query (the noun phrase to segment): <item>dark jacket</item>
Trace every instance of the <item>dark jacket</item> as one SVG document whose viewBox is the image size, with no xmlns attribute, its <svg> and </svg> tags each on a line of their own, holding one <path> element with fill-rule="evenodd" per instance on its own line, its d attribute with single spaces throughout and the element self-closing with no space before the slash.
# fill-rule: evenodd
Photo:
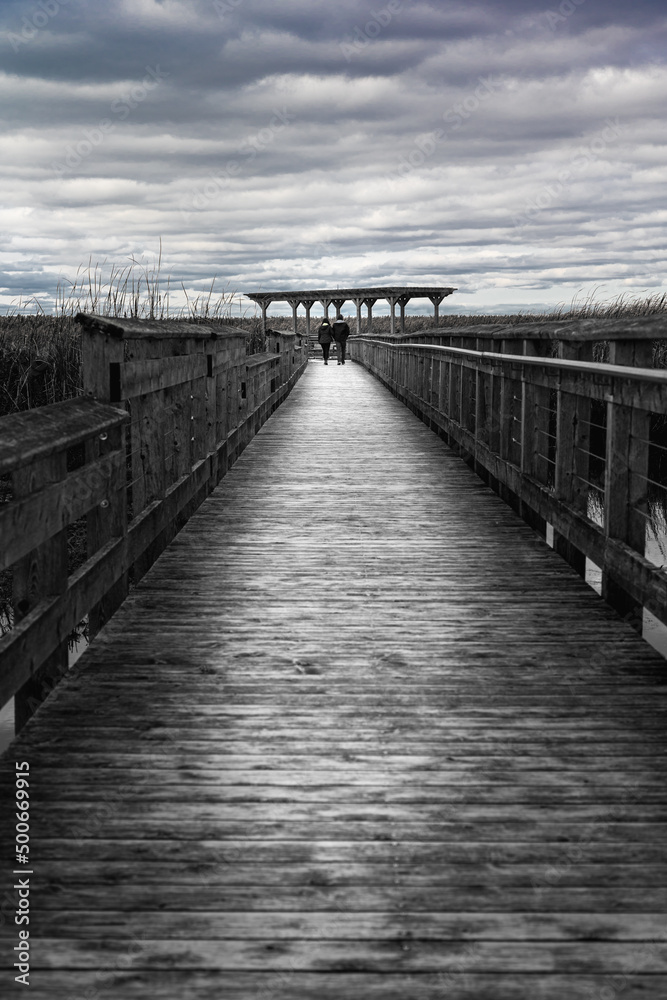
<svg viewBox="0 0 667 1000">
<path fill-rule="evenodd" d="M 333 339 L 332 329 L 329 323 L 325 321 L 320 326 L 318 330 L 318 342 L 321 344 L 325 343 L 330 345 Z"/>
<path fill-rule="evenodd" d="M 350 334 L 349 325 L 343 319 L 338 319 L 334 322 L 333 329 L 333 336 L 336 341 L 341 342 L 345 342 Z"/>
</svg>

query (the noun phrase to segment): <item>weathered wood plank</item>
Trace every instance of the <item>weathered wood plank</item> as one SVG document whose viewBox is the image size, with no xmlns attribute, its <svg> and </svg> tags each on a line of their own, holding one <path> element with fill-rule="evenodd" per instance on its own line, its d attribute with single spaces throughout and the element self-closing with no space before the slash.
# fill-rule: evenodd
<svg viewBox="0 0 667 1000">
<path fill-rule="evenodd" d="M 68 518 L 62 518 L 55 531 L 44 534 L 39 525 L 28 533 L 27 539 L 30 544 L 20 560 L 12 568 L 12 601 L 15 623 L 19 624 L 36 612 L 51 595 L 61 595 L 67 590 L 68 560 L 66 527 Z M 67 669 L 67 643 L 63 638 L 48 651 L 49 655 L 40 660 L 40 670 L 29 676 L 24 675 L 24 683 L 11 689 L 16 693 L 14 703 L 15 726 L 17 730 L 31 717 Z M 58 490 L 64 486 L 67 476 L 67 456 L 65 450 L 34 461 L 12 472 L 12 483 L 16 508 L 20 509 L 24 501 L 28 506 L 32 497 L 44 490 Z M 0 675 L 0 686 L 7 686 L 7 675 Z M 34 659 L 37 652 L 34 648 L 30 653 Z"/>
<path fill-rule="evenodd" d="M 491 323 L 441 327 L 396 336 L 396 340 L 410 342 L 435 339 L 445 341 L 451 337 L 504 339 L 510 337 L 519 339 L 572 340 L 578 341 L 649 340 L 661 339 L 667 335 L 664 318 L 660 315 L 617 318 L 565 318 L 513 324 Z M 381 339 L 392 340 L 389 335 L 383 334 Z"/>
<path fill-rule="evenodd" d="M 403 839 L 399 842 L 347 840 L 339 836 L 334 840 L 311 841 L 295 839 L 264 841 L 231 838 L 204 840 L 105 838 L 103 830 L 95 828 L 85 837 L 77 838 L 77 856 L 97 866 L 100 884 L 106 884 L 105 867 L 110 862 L 127 862 L 128 856 L 145 866 L 164 861 L 178 870 L 189 863 L 199 866 L 201 872 L 218 872 L 221 866 L 257 866 L 254 876 L 245 885 L 256 885 L 265 864 L 320 865 L 336 862 L 346 865 L 357 862 L 369 866 L 370 881 L 376 864 L 409 865 L 427 873 L 453 863 L 469 865 L 486 876 L 490 866 L 521 864 L 540 867 L 539 875 L 556 887 L 560 883 L 553 870 L 579 872 L 582 861 L 601 866 L 623 863 L 635 866 L 639 878 L 640 866 L 664 863 L 664 846 L 656 841 L 621 843 L 599 837 L 573 844 L 555 840 L 498 842 L 475 840 L 436 843 Z M 72 863 L 72 842 L 70 837 L 35 837 L 40 859 Z M 229 867 L 231 885 L 237 884 Z M 575 877 L 574 885 L 582 886 Z"/>
<path fill-rule="evenodd" d="M 134 886 L 159 886 L 169 883 L 174 886 L 275 886 L 282 887 L 316 885 L 343 886 L 385 886 L 398 885 L 428 888 L 479 885 L 481 878 L 489 888 L 500 886 L 508 888 L 535 887 L 539 874 L 543 885 L 609 888 L 616 887 L 665 887 L 667 883 L 667 864 L 610 863 L 586 864 L 585 860 L 575 864 L 554 865 L 548 855 L 523 861 L 505 859 L 505 863 L 468 859 L 439 858 L 429 863 L 429 854 L 425 851 L 408 861 L 365 858 L 364 862 L 319 860 L 309 862 L 290 859 L 289 865 L 283 860 L 247 862 L 236 860 L 232 866 L 223 856 L 218 862 L 191 861 L 184 856 L 182 866 L 175 866 L 171 860 L 131 861 L 105 860 L 101 877 L 109 888 L 126 882 Z M 48 879 L 64 886 L 87 885 L 100 877 L 100 862 L 53 861 L 49 862 Z M 606 923 L 615 927 L 627 927 L 629 934 L 641 933 L 642 921 L 624 914 L 605 915 L 597 914 L 581 917 L 597 930 Z M 340 916 L 352 921 L 357 914 L 347 913 Z M 530 928 L 521 931 L 521 937 L 530 937 Z M 542 924 L 551 918 L 543 914 L 539 919 Z M 106 901 L 114 906 L 114 898 L 110 894 Z M 655 916 L 648 916 L 645 921 L 654 922 Z M 536 870 L 536 865 L 543 865 L 543 871 Z"/>
<path fill-rule="evenodd" d="M 148 338 L 157 339 L 170 339 L 186 337 L 196 339 L 246 337 L 245 331 L 225 324 L 201 324 L 178 320 L 155 320 L 112 317 L 94 314 L 79 313 L 75 318 L 86 331 L 101 332 L 117 338 L 131 340 Z"/>
<path fill-rule="evenodd" d="M 389 974 L 399 972 L 446 973 L 456 969 L 466 951 L 463 942 L 426 941 L 413 938 L 409 929 L 409 919 L 408 914 L 394 937 L 378 941 L 365 935 L 363 942 L 333 938 L 324 941 L 308 939 L 297 941 L 269 937 L 255 941 L 183 939 L 158 940 L 143 936 L 134 965 L 147 970 L 164 968 L 167 963 L 171 969 L 200 971 L 241 972 L 253 971 L 322 972 L 359 971 Z M 474 950 L 474 965 L 478 973 L 545 973 L 568 974 L 575 970 L 581 975 L 618 975 L 627 971 L 641 949 L 643 975 L 667 974 L 667 946 L 650 942 L 612 943 L 585 942 L 580 944 L 552 942 L 547 945 L 532 940 L 524 944 L 477 941 Z M 91 942 L 45 937 L 34 961 L 35 976 L 40 968 L 81 969 L 98 969 L 102 949 L 108 962 L 127 955 L 128 939 L 116 942 L 104 935 Z"/>
<path fill-rule="evenodd" d="M 0 431 L 0 473 L 6 473 L 32 462 L 60 453 L 83 442 L 89 438 L 127 421 L 127 414 L 122 410 L 101 404 L 88 397 L 80 397 L 26 411 L 3 416 Z"/>
<path fill-rule="evenodd" d="M 408 922 L 412 913 L 440 913 L 504 914 L 508 928 L 518 914 L 551 914 L 567 925 L 569 914 L 624 913 L 627 927 L 631 927 L 635 914 L 639 919 L 639 937 L 643 926 L 659 924 L 667 899 L 667 888 L 638 886 L 600 887 L 580 884 L 561 886 L 552 884 L 553 876 L 546 867 L 536 869 L 531 884 L 518 888 L 486 883 L 481 878 L 477 885 L 409 886 L 397 879 L 395 885 L 320 885 L 317 881 L 305 886 L 264 886 L 256 880 L 247 885 L 210 886 L 206 884 L 163 886 L 124 883 L 104 886 L 68 885 L 47 883 L 41 893 L 36 881 L 34 896 L 43 920 L 51 930 L 59 915 L 65 911 L 78 912 L 80 925 L 86 924 L 86 914 L 96 923 L 107 910 L 122 912 L 170 912 L 180 916 L 181 927 L 192 927 L 198 914 L 214 914 L 220 911 L 263 914 L 271 912 L 296 914 L 329 913 L 404 913 Z M 78 853 L 86 846 L 75 837 L 73 843 Z M 207 933 L 197 920 L 197 933 Z M 236 862 L 230 851 L 229 864 Z M 567 937 L 577 939 L 571 930 Z M 512 934 L 506 929 L 505 939 Z"/>
<path fill-rule="evenodd" d="M 47 485 L 23 498 L 0 508 L 0 534 L 3 539 L 3 548 L 0 554 L 0 569 L 6 568 L 87 512 L 93 506 L 108 496 L 110 486 L 125 464 L 125 453 L 117 450 L 70 473 L 58 482 Z"/>
<path fill-rule="evenodd" d="M 206 356 L 201 354 L 144 359 L 126 362 L 119 365 L 119 374 L 121 398 L 128 399 L 144 394 L 161 391 L 169 387 L 206 376 L 207 372 Z"/>
</svg>

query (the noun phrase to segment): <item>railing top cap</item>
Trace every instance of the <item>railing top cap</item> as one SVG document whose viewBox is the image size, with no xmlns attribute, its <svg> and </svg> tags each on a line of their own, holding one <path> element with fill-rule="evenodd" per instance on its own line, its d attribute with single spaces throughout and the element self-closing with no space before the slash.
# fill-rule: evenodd
<svg viewBox="0 0 667 1000">
<path fill-rule="evenodd" d="M 220 323 L 193 323 L 181 320 L 157 320 L 111 317 L 94 314 L 79 313 L 75 318 L 85 329 L 94 332 L 102 332 L 120 339 L 160 338 L 201 339 L 232 337 L 248 337 L 248 331 Z"/>
<path fill-rule="evenodd" d="M 395 350 L 434 352 L 462 357 L 470 357 L 482 362 L 499 363 L 514 366 L 529 366 L 571 371 L 592 375 L 600 375 L 613 378 L 624 378 L 644 382 L 667 385 L 667 369 L 635 367 L 598 362 L 580 361 L 568 359 L 504 353 L 430 344 L 419 344 L 382 340 L 368 336 L 350 338 L 359 342 L 371 343 Z"/>
<path fill-rule="evenodd" d="M 246 369 L 268 363 L 268 362 L 279 361 L 281 357 L 281 353 L 264 352 L 248 356 L 246 360 Z"/>
<path fill-rule="evenodd" d="M 129 420 L 128 414 L 123 410 L 98 402 L 92 398 L 84 396 L 7 415 L 0 422 L 0 473 L 7 473 L 38 459 L 50 457 L 91 438 L 100 433 Z"/>
</svg>

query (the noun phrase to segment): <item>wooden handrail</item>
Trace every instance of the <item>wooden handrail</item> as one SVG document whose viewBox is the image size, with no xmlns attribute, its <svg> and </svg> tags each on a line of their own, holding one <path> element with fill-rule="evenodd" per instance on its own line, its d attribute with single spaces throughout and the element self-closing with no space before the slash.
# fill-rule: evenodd
<svg viewBox="0 0 667 1000">
<path fill-rule="evenodd" d="M 484 323 L 455 326 L 438 326 L 409 333 L 376 334 L 375 339 L 410 341 L 422 337 L 503 340 L 524 340 L 573 341 L 577 343 L 621 340 L 621 341 L 667 339 L 664 315 L 655 314 L 646 316 L 607 318 L 572 318 L 550 319 L 533 322 L 507 324 L 497 323 Z"/>
<path fill-rule="evenodd" d="M 593 362 L 485 351 L 448 346 L 438 345 L 393 343 L 373 338 L 361 336 L 353 339 L 357 341 L 366 341 L 399 350 L 413 350 L 436 351 L 473 358 L 481 362 L 488 361 L 503 364 L 523 365 L 629 379 L 663 385 L 667 385 L 667 369 L 643 368 L 597 362 Z"/>
<path fill-rule="evenodd" d="M 641 628 L 643 607 L 667 624 L 667 572 L 644 557 L 648 517 L 650 445 L 662 443 L 655 438 L 654 416 L 667 416 L 667 371 L 651 368 L 652 344 L 660 327 L 664 337 L 664 319 L 652 317 L 624 339 L 610 337 L 612 324 L 603 321 L 582 340 L 560 340 L 558 358 L 544 356 L 550 345 L 524 336 L 520 325 L 502 331 L 501 350 L 487 349 L 493 339 L 488 328 L 479 327 L 475 348 L 462 346 L 463 328 L 446 344 L 422 344 L 368 336 L 349 338 L 350 357 L 366 366 L 470 464 L 480 476 L 533 527 L 545 535 L 547 523 L 554 528 L 554 547 L 583 576 L 587 556 L 602 569 L 602 595 L 637 628 Z M 610 363 L 592 362 L 593 339 L 610 341 Z M 603 511 L 603 524 L 597 523 L 591 507 L 591 493 L 596 493 Z M 601 458 L 591 446 L 591 436 L 596 434 Z M 449 338 L 452 329 L 437 331 L 438 338 Z M 613 331 L 619 333 L 619 321 L 613 321 Z M 667 484 L 662 499 L 667 510 Z"/>
<path fill-rule="evenodd" d="M 198 506 L 208 496 L 273 410 L 283 401 L 307 365 L 308 343 L 292 334 L 272 334 L 281 350 L 246 357 L 246 332 L 225 326 L 134 320 L 81 315 L 84 397 L 11 415 L 0 419 L 0 474 L 12 476 L 12 498 L 0 507 L 0 530 L 5 541 L 0 557 L 0 569 L 12 567 L 14 626 L 0 641 L 0 707 L 16 694 L 16 724 L 19 729 L 67 670 L 68 639 L 73 629 L 87 617 L 89 636 L 96 634 Z M 67 530 L 85 516 L 87 559 L 72 573 L 68 573 Z"/>
</svg>

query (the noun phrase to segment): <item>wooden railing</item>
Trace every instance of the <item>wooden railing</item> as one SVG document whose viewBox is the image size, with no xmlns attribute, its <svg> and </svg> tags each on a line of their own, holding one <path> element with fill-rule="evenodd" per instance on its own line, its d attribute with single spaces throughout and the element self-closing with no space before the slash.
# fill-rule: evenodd
<svg viewBox="0 0 667 1000">
<path fill-rule="evenodd" d="M 475 471 L 535 529 L 546 535 L 547 523 L 553 527 L 553 546 L 583 577 L 587 557 L 602 570 L 602 594 L 635 628 L 641 629 L 643 607 L 667 624 L 667 575 L 657 561 L 646 558 L 645 546 L 649 530 L 665 531 L 664 514 L 667 509 L 667 370 L 652 368 L 654 340 L 667 337 L 664 320 L 649 318 L 629 321 L 591 320 L 568 324 L 553 322 L 536 325 L 460 327 L 423 332 L 407 337 L 351 338 L 350 357 L 364 365 L 468 462 Z M 605 363 L 593 362 L 593 343 L 606 342 L 608 359 Z"/>
<path fill-rule="evenodd" d="M 91 638 L 108 619 L 201 502 L 211 492 L 273 410 L 283 401 L 307 364 L 308 346 L 304 339 L 289 333 L 271 334 L 267 352 L 246 357 L 244 332 L 229 327 L 112 319 L 81 314 L 84 397 L 7 416 L 0 421 L 0 470 L 7 502 L 0 504 L 1 570 L 12 569 L 14 626 L 0 641 L 0 707 L 14 695 L 17 731 L 67 670 L 69 636 L 85 618 Z M 73 570 L 68 565 L 72 534 L 85 535 L 84 563 Z"/>
</svg>

